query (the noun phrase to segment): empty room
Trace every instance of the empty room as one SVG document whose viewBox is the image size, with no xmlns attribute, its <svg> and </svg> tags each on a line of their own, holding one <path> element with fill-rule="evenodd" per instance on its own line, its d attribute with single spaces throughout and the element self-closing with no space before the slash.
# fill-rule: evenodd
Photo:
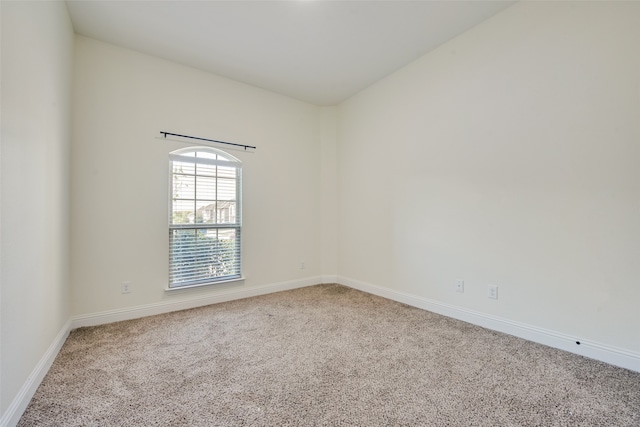
<svg viewBox="0 0 640 427">
<path fill-rule="evenodd" d="M 0 426 L 640 426 L 640 1 L 177 1 L 1 1 L 0 278 Z"/>
</svg>

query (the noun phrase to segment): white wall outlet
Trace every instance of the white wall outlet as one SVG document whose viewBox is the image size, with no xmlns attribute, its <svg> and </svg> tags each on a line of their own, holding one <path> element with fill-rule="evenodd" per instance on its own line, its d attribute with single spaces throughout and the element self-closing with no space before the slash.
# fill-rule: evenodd
<svg viewBox="0 0 640 427">
<path fill-rule="evenodd" d="M 301 260 L 300 265 L 300 269 L 305 269 L 305 261 L 303 260 Z"/>
<path fill-rule="evenodd" d="M 121 294 L 130 293 L 132 290 L 131 282 L 127 281 L 123 281 L 121 284 Z"/>
<path fill-rule="evenodd" d="M 456 282 L 456 292 L 463 293 L 464 293 L 464 280 L 461 279 L 457 279 Z"/>
<path fill-rule="evenodd" d="M 494 299 L 498 299 L 498 286 L 496 285 L 488 285 L 488 297 Z"/>
</svg>

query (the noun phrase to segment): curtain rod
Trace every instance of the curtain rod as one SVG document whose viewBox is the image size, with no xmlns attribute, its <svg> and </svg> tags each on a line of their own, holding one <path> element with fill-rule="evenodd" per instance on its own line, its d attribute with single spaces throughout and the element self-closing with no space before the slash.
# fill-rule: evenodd
<svg viewBox="0 0 640 427">
<path fill-rule="evenodd" d="M 240 147 L 244 148 L 245 152 L 248 148 L 255 149 L 257 147 L 248 145 L 226 142 L 217 140 L 209 139 L 198 137 L 190 136 L 179 134 L 172 133 L 161 131 L 160 134 L 164 135 L 164 139 L 168 135 L 180 137 L 193 139 L 211 142 L 229 145 Z"/>
</svg>

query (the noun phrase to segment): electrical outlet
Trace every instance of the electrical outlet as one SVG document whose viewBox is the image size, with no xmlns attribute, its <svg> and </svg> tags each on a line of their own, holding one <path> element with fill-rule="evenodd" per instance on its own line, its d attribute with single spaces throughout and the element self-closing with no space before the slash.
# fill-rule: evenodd
<svg viewBox="0 0 640 427">
<path fill-rule="evenodd" d="M 300 263 L 300 269 L 305 269 L 305 262 L 303 259 Z"/>
<path fill-rule="evenodd" d="M 498 299 L 498 286 L 496 285 L 488 285 L 488 297 L 492 299 Z"/>
<path fill-rule="evenodd" d="M 121 292 L 122 294 L 129 293 L 132 291 L 131 282 L 127 281 L 123 281 L 121 284 Z"/>
<path fill-rule="evenodd" d="M 464 280 L 458 279 L 456 281 L 456 292 L 463 293 L 464 293 Z"/>
</svg>

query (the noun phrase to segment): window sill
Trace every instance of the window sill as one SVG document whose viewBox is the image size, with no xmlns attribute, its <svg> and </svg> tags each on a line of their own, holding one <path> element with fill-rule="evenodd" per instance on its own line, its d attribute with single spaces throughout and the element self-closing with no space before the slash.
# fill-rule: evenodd
<svg viewBox="0 0 640 427">
<path fill-rule="evenodd" d="M 171 292 L 184 290 L 189 289 L 207 287 L 223 284 L 228 284 L 233 283 L 244 282 L 245 278 L 241 276 L 242 277 L 225 280 L 205 283 L 202 283 L 171 288 L 166 286 L 165 292 Z"/>
</svg>

